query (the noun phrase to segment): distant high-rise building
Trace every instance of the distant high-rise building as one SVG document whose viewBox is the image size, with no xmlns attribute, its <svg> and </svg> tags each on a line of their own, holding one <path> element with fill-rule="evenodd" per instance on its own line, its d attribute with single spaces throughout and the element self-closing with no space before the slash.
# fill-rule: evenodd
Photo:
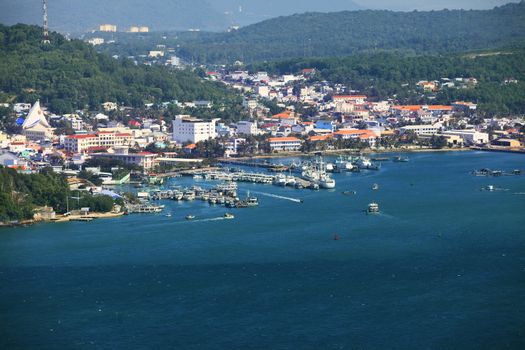
<svg viewBox="0 0 525 350">
<path fill-rule="evenodd" d="M 104 32 L 116 32 L 117 30 L 117 26 L 112 24 L 103 24 L 99 26 L 99 31 Z"/>
</svg>

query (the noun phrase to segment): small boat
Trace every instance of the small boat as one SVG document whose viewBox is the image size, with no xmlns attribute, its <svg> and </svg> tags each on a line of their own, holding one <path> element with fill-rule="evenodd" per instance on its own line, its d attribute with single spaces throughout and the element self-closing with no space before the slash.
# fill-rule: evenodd
<svg viewBox="0 0 525 350">
<path fill-rule="evenodd" d="M 234 215 L 230 213 L 225 213 L 224 216 L 225 219 L 234 219 Z"/>
<path fill-rule="evenodd" d="M 343 191 L 342 194 L 347 195 L 355 195 L 357 193 L 354 189 L 354 191 Z"/>
<path fill-rule="evenodd" d="M 170 217 L 173 215 L 170 213 L 165 214 L 166 217 Z"/>
<path fill-rule="evenodd" d="M 372 190 L 378 190 L 379 189 L 379 185 L 376 183 L 375 182 L 372 186 Z"/>
<path fill-rule="evenodd" d="M 193 215 L 188 215 L 184 218 L 187 220 L 191 220 L 195 219 L 195 216 Z"/>
<path fill-rule="evenodd" d="M 395 156 L 394 158 L 393 156 L 393 161 L 396 162 L 408 162 L 409 160 L 409 158 L 407 157 Z"/>
<path fill-rule="evenodd" d="M 335 240 L 339 240 L 340 238 L 338 234 L 335 234 L 333 239 Z"/>
<path fill-rule="evenodd" d="M 487 185 L 484 189 L 487 191 L 494 191 L 495 189 L 496 188 L 492 185 Z"/>
<path fill-rule="evenodd" d="M 367 210 L 367 214 L 375 214 L 379 213 L 379 208 L 378 204 L 374 202 L 369 204 Z"/>
</svg>

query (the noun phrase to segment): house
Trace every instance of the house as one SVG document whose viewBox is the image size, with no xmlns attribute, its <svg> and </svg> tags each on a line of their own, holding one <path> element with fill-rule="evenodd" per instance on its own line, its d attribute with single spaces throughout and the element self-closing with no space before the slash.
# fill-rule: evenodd
<svg viewBox="0 0 525 350">
<path fill-rule="evenodd" d="M 301 148 L 302 142 L 301 140 L 295 137 L 274 137 L 268 139 L 269 145 L 270 143 L 270 148 L 272 152 L 283 151 L 297 151 Z"/>
</svg>

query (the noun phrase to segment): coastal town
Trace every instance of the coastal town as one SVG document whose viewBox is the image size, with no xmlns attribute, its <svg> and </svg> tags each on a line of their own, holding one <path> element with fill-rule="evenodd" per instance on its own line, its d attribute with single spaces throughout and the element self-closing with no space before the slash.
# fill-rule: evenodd
<svg viewBox="0 0 525 350">
<path fill-rule="evenodd" d="M 16 115 L 15 124 L 8 127 L 11 132 L 0 131 L 0 165 L 13 169 L 20 173 L 37 173 L 45 167 L 66 176 L 70 189 L 120 197 L 106 187 L 128 183 L 132 179 L 154 184 L 158 177 L 185 174 L 200 176 L 199 169 L 210 169 L 219 162 L 237 164 L 254 157 L 325 154 L 354 154 L 426 150 L 467 150 L 471 149 L 523 153 L 525 121 L 522 117 L 508 118 L 481 118 L 473 102 L 456 101 L 450 105 L 399 105 L 393 99 L 382 101 L 370 101 L 368 97 L 339 84 L 311 81 L 316 69 L 304 69 L 297 74 L 271 76 L 264 72 L 233 71 L 207 72 L 205 79 L 217 81 L 237 91 L 243 98 L 242 106 L 249 118 L 234 121 L 217 118 L 205 119 L 186 114 L 178 114 L 171 121 L 163 117 L 163 110 L 171 105 L 196 110 L 211 110 L 214 101 L 168 101 L 157 106 L 149 105 L 141 111 L 120 104 L 116 101 L 107 101 L 94 111 L 79 111 L 69 114 L 57 114 L 43 106 L 40 102 L 4 104 L 3 107 Z M 249 181 L 299 184 L 301 188 L 334 188 L 336 183 L 318 165 L 310 176 L 283 178 L 251 176 Z M 476 84 L 476 78 L 455 78 L 434 82 L 419 82 L 414 88 L 425 94 L 450 84 Z M 355 169 L 376 167 L 369 160 L 356 159 L 344 162 Z M 111 208 L 115 215 L 121 215 L 125 208 Z M 157 117 L 142 117 L 152 110 L 156 112 Z M 52 210 L 40 207 L 40 216 Z M 154 207 L 148 206 L 143 211 L 155 211 Z"/>
</svg>

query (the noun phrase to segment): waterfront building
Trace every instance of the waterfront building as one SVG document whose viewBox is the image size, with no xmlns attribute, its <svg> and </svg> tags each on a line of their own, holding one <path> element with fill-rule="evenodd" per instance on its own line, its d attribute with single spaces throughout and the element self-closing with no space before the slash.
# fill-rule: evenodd
<svg viewBox="0 0 525 350">
<path fill-rule="evenodd" d="M 489 142 L 489 134 L 487 133 L 479 132 L 475 130 L 450 130 L 442 132 L 445 135 L 456 135 L 462 137 L 464 144 L 468 145 L 481 144 L 485 144 Z"/>
<path fill-rule="evenodd" d="M 333 133 L 334 138 L 342 140 L 357 139 L 368 143 L 370 147 L 375 146 L 376 140 L 378 137 L 376 133 L 371 130 L 351 129 L 342 129 L 337 131 Z"/>
<path fill-rule="evenodd" d="M 271 152 L 272 151 L 297 151 L 301 148 L 302 142 L 300 139 L 293 137 L 275 137 L 267 139 L 270 145 Z"/>
<path fill-rule="evenodd" d="M 129 133 L 101 132 L 89 134 L 68 135 L 64 140 L 64 149 L 69 152 L 74 153 L 80 153 L 89 151 L 91 149 L 104 149 L 122 146 L 131 146 L 133 142 L 133 135 Z"/>
<path fill-rule="evenodd" d="M 127 147 L 121 147 L 115 149 L 114 153 L 94 153 L 90 156 L 95 159 L 99 158 L 106 159 L 123 162 L 129 165 L 136 165 L 146 170 L 152 169 L 157 163 L 156 160 L 158 154 L 147 152 L 129 153 Z"/>
<path fill-rule="evenodd" d="M 206 121 L 186 115 L 177 115 L 173 122 L 173 141 L 181 144 L 187 142 L 195 143 L 209 139 L 213 139 L 217 137 L 216 125 L 219 118 L 212 119 L 211 121 Z"/>
</svg>

